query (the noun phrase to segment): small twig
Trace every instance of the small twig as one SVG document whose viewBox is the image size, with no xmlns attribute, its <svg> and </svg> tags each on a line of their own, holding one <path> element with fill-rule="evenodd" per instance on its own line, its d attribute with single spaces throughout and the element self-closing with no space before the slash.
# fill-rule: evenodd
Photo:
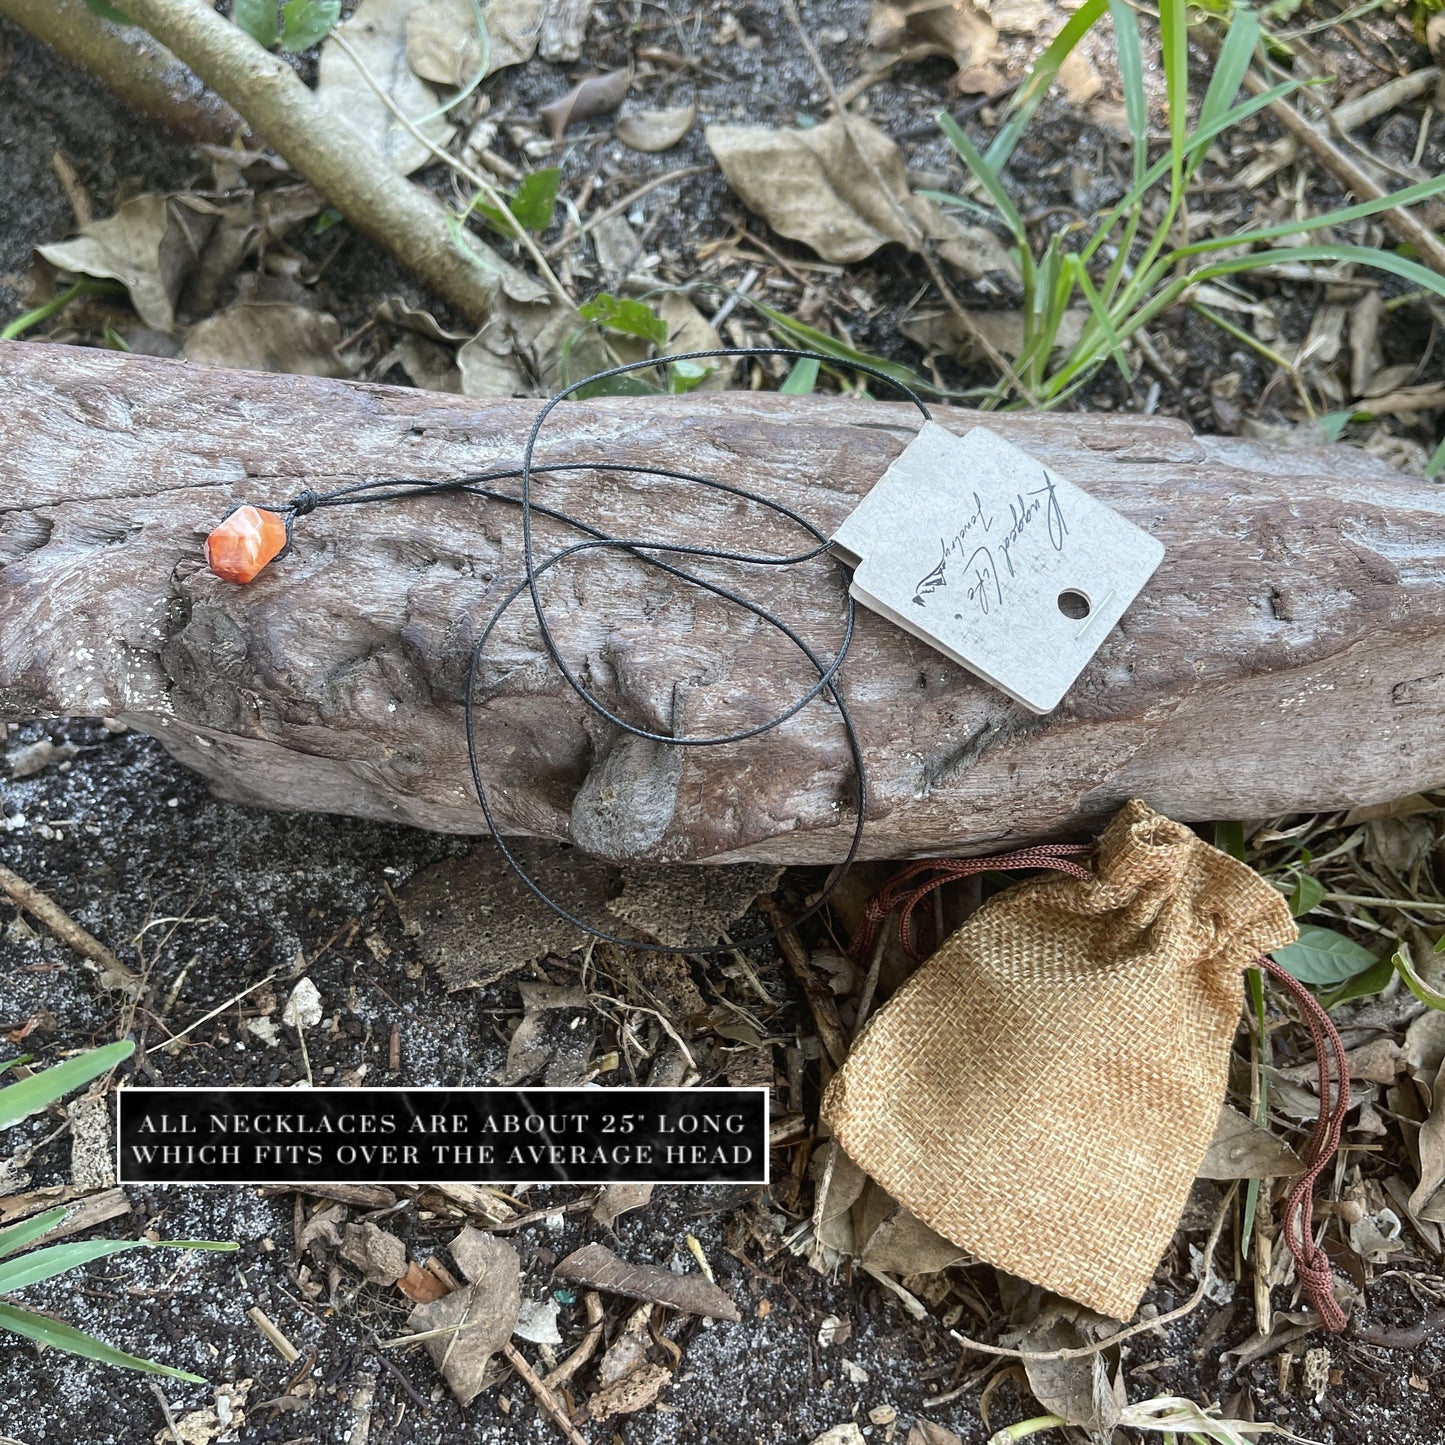
<svg viewBox="0 0 1445 1445">
<path fill-rule="evenodd" d="M 280 974 L 278 969 L 227 1000 L 179 1032 L 171 1035 L 160 1048 L 168 1048 L 183 1038 L 188 1034 L 252 993 L 274 980 Z"/>
<path fill-rule="evenodd" d="M 592 1208 L 596 1198 L 589 1198 L 562 1205 L 537 1209 L 511 1220 L 497 1222 L 485 1221 L 482 1227 L 489 1233 L 509 1232 L 523 1226 L 534 1223 L 556 1214 L 568 1214 L 581 1212 Z"/>
<path fill-rule="evenodd" d="M 1335 178 L 1361 201 L 1379 200 L 1388 194 L 1381 186 L 1313 125 L 1295 106 L 1281 97 L 1270 102 L 1267 108 L 1287 131 L 1319 161 Z M 1438 273 L 1445 275 L 1445 244 L 1416 216 L 1406 209 L 1396 207 L 1380 213 L 1380 219 L 1398 238 L 1414 247 L 1420 259 Z M 1244 76 L 1244 86 L 1254 97 L 1263 94 L 1270 88 L 1266 80 L 1251 69 Z M 1218 47 L 1213 37 L 1202 37 L 1204 44 L 1216 54 Z"/>
<path fill-rule="evenodd" d="M 110 949 L 72 919 L 54 900 L 6 867 L 0 864 L 0 888 L 14 903 L 40 922 L 77 954 L 99 966 L 99 980 L 103 987 L 134 994 L 141 985 L 141 976 L 120 960 Z"/>
<path fill-rule="evenodd" d="M 256 1326 L 288 1364 L 293 1364 L 300 1359 L 300 1352 L 296 1347 L 258 1306 L 247 1310 L 247 1316 Z"/>
<path fill-rule="evenodd" d="M 984 1354 L 1028 1361 L 1047 1362 L 1086 1358 L 1097 1354 L 1139 1334 L 1170 1324 L 1188 1315 L 1202 1303 L 1210 1282 L 1213 1256 L 1238 1187 L 1236 1182 L 1227 1193 L 1206 1245 L 1199 1271 L 1199 1282 L 1195 1291 L 1182 1306 L 1151 1319 L 1143 1320 L 1091 1345 L 1039 1352 L 999 1346 L 977 1341 L 954 1330 L 948 1331 L 951 1337 L 966 1348 Z"/>
<path fill-rule="evenodd" d="M 544 1377 L 544 1382 L 549 1389 L 554 1389 L 569 1380 L 595 1353 L 602 1339 L 605 1314 L 600 1296 L 596 1291 L 588 1290 L 583 1296 L 589 1327 L 578 1346 L 560 1363 Z"/>
<path fill-rule="evenodd" d="M 834 1068 L 841 1068 L 850 1048 L 848 1036 L 843 1027 L 831 989 L 811 966 L 808 954 L 795 930 L 788 926 L 780 908 L 770 895 L 757 899 L 756 907 L 769 926 L 777 932 L 778 947 L 805 993 L 823 1051 Z"/>
<path fill-rule="evenodd" d="M 574 304 L 573 299 L 551 268 L 541 250 L 492 183 L 426 136 L 374 77 L 360 56 L 340 30 L 336 28 L 329 37 L 352 62 L 363 80 L 385 107 L 418 143 L 471 184 L 504 219 L 513 231 L 514 237 L 530 255 L 544 279 L 559 300 L 570 309 Z"/>
<path fill-rule="evenodd" d="M 572 1445 L 589 1445 L 588 1440 L 577 1431 L 560 1402 L 544 1381 L 539 1377 L 512 1343 L 508 1341 L 503 1347 L 502 1353 L 517 1374 L 533 1393 L 539 1405 Z"/>
<path fill-rule="evenodd" d="M 167 1397 L 158 1383 L 153 1380 L 148 1382 L 159 1403 L 167 1428 L 177 1445 L 185 1445 L 184 1439 L 181 1435 L 171 1410 Z"/>
<path fill-rule="evenodd" d="M 882 959 L 886 949 L 889 934 L 886 928 L 881 930 L 872 950 L 868 970 L 859 997 L 854 1028 L 854 1040 L 860 1036 L 869 1016 L 880 975 Z"/>
<path fill-rule="evenodd" d="M 579 225 L 568 229 L 561 238 L 548 247 L 544 254 L 550 259 L 584 236 L 596 225 L 628 210 L 635 202 L 666 183 L 692 175 L 707 172 L 711 167 L 699 165 L 692 165 L 678 168 L 651 179 L 600 212 L 588 218 Z"/>
</svg>

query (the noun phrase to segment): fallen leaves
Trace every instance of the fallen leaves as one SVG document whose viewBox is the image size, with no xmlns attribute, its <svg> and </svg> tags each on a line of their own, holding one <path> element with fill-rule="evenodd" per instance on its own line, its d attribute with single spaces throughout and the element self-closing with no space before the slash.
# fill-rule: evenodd
<svg viewBox="0 0 1445 1445">
<path fill-rule="evenodd" d="M 916 252 L 931 244 L 942 258 L 977 279 L 998 271 L 1013 277 L 1017 267 L 992 231 L 965 225 L 909 189 L 905 160 L 898 146 L 876 126 L 860 117 L 834 118 L 811 128 L 789 130 L 756 125 L 709 125 L 706 140 L 734 191 L 779 233 L 808 245 L 828 262 L 860 262 L 891 241 Z"/>
<path fill-rule="evenodd" d="M 412 122 L 418 132 L 438 146 L 446 145 L 455 129 L 444 117 L 436 114 L 438 95 L 412 70 L 407 58 L 407 22 L 417 0 L 364 0 L 321 46 L 315 92 L 317 105 L 385 160 L 398 174 L 408 175 L 432 159 L 432 151 L 398 120 L 346 50 L 349 46 L 370 76 L 404 116 L 429 118 Z"/>
<path fill-rule="evenodd" d="M 125 203 L 114 215 L 88 224 L 76 238 L 37 247 L 40 255 L 62 271 L 117 280 L 126 287 L 136 311 L 146 325 L 160 331 L 171 331 L 175 321 L 175 308 L 184 283 L 215 223 L 218 208 L 198 197 L 143 194 Z"/>
<path fill-rule="evenodd" d="M 608 113 L 618 108 L 628 91 L 632 77 L 630 69 L 618 69 L 602 75 L 585 78 L 560 97 L 539 109 L 538 114 L 547 124 L 554 142 L 559 142 L 570 125 Z"/>
<path fill-rule="evenodd" d="M 1198 1172 L 1200 1178 L 1216 1180 L 1255 1179 L 1294 1175 L 1303 1171 L 1303 1165 L 1296 1153 L 1273 1134 L 1229 1105 L 1222 1109 L 1214 1138 Z"/>
<path fill-rule="evenodd" d="M 280 302 L 238 302 L 197 323 L 190 331 L 183 346 L 183 357 L 192 364 L 313 376 L 342 377 L 352 374 L 337 352 L 341 330 L 335 317 L 295 304 Z"/>
<path fill-rule="evenodd" d="M 493 1357 L 506 1346 L 516 1326 L 521 1306 L 520 1261 L 514 1247 L 495 1236 L 465 1227 L 451 1243 L 451 1254 L 470 1283 L 429 1303 L 419 1304 L 408 1317 L 408 1327 L 415 1333 L 432 1335 L 423 1344 L 454 1395 L 465 1407 L 489 1384 L 488 1369 Z"/>
<path fill-rule="evenodd" d="M 632 149 L 652 153 L 664 151 L 677 144 L 693 125 L 697 114 L 696 106 L 690 104 L 662 110 L 639 110 L 623 115 L 613 129 L 617 139 Z"/>
<path fill-rule="evenodd" d="M 600 1244 L 593 1243 L 573 1252 L 556 1265 L 553 1273 L 559 1278 L 582 1284 L 593 1289 L 661 1305 L 677 1312 L 736 1322 L 740 1319 L 736 1306 L 723 1291 L 701 1274 L 680 1274 L 653 1265 L 628 1263 Z"/>
</svg>

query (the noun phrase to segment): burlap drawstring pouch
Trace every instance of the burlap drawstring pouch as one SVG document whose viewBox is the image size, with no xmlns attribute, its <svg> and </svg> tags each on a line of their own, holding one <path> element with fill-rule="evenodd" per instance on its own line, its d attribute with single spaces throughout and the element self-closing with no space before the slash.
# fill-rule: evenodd
<svg viewBox="0 0 1445 1445">
<path fill-rule="evenodd" d="M 913 908 L 929 890 L 951 877 L 988 868 L 1054 869 L 995 895 L 943 942 L 870 1022 L 825 1093 L 821 1115 L 845 1153 L 932 1230 L 991 1264 L 1112 1317 L 1132 1316 L 1177 1225 L 1225 1100 L 1230 1053 L 1243 1002 L 1242 971 L 1298 935 L 1284 898 L 1250 868 L 1135 800 L 1109 823 L 1087 868 L 1087 848 L 1053 845 L 991 859 L 913 864 L 873 903 L 856 949 L 868 950 L 884 917 L 901 901 L 905 946 Z M 1332 1273 L 1309 1232 L 1310 1188 L 1337 1141 L 1349 1084 L 1331 1102 L 1330 1053 L 1313 996 L 1285 974 L 1319 1047 L 1322 1126 L 1287 1210 L 1287 1235 L 1299 1258 L 1301 1279 L 1329 1325 L 1343 1322 L 1329 1288 Z"/>
</svg>

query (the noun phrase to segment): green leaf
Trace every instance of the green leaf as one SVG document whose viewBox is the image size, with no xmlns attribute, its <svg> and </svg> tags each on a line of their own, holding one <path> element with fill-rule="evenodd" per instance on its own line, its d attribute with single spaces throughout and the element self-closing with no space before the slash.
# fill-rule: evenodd
<svg viewBox="0 0 1445 1445">
<path fill-rule="evenodd" d="M 9 1070 L 19 1065 L 28 1063 L 36 1056 L 29 1054 L 22 1054 L 11 1059 L 0 1062 L 0 1074 L 3 1074 Z"/>
<path fill-rule="evenodd" d="M 1301 927 L 1299 941 L 1276 950 L 1272 955 L 1276 962 L 1300 981 L 1319 987 L 1334 987 L 1373 967 L 1377 961 L 1376 956 L 1351 939 L 1330 929 L 1313 925 Z"/>
<path fill-rule="evenodd" d="M 1107 10 L 1107 0 L 1087 0 L 1084 4 L 1069 18 L 1033 66 L 1016 95 L 1012 109 L 1005 124 L 989 147 L 985 158 L 991 170 L 1001 171 L 1007 164 L 1019 139 L 1050 87 L 1062 64 L 1084 36 Z"/>
<path fill-rule="evenodd" d="M 1318 424 L 1321 430 L 1330 442 L 1338 442 L 1346 427 L 1355 415 L 1354 410 L 1344 410 L 1327 413 L 1318 418 Z"/>
<path fill-rule="evenodd" d="M 86 7 L 101 18 L 119 25 L 130 26 L 134 24 L 127 15 L 107 0 L 85 0 Z"/>
<path fill-rule="evenodd" d="M 816 358 L 810 357 L 801 359 L 793 364 L 788 375 L 779 388 L 780 393 L 790 395 L 809 395 L 813 393 L 819 372 L 819 362 Z"/>
<path fill-rule="evenodd" d="M 628 298 L 618 298 L 603 292 L 578 308 L 578 314 L 585 321 L 592 322 L 612 331 L 641 338 L 659 346 L 665 343 L 667 338 L 667 323 L 642 301 Z"/>
<path fill-rule="evenodd" d="M 270 50 L 276 42 L 278 31 L 278 17 L 276 0 L 234 0 L 232 16 L 235 24 L 262 48 Z"/>
<path fill-rule="evenodd" d="M 1244 830 L 1242 822 L 1216 822 L 1215 829 L 1214 847 L 1243 862 L 1245 854 Z"/>
<path fill-rule="evenodd" d="M 558 167 L 549 167 L 529 174 L 523 178 L 509 204 L 511 212 L 523 226 L 536 233 L 544 232 L 551 223 L 555 209 L 561 173 Z"/>
<path fill-rule="evenodd" d="M 1295 886 L 1291 895 L 1289 904 L 1292 915 L 1297 918 L 1307 915 L 1315 909 L 1325 896 L 1327 890 L 1323 884 L 1310 873 L 1297 872 L 1295 876 Z"/>
<path fill-rule="evenodd" d="M 1198 118 L 1198 128 L 1202 130 L 1228 111 L 1243 82 L 1260 36 L 1260 23 L 1251 10 L 1237 5 L 1233 11 L 1225 40 L 1220 50 Z M 1187 142 L 1192 172 L 1202 160 L 1208 144 L 1192 137 Z"/>
<path fill-rule="evenodd" d="M 1176 187 L 1181 179 L 1184 159 L 1184 141 L 1188 118 L 1188 18 L 1186 0 L 1160 0 L 1159 21 L 1170 137 L 1169 157 L 1171 177 Z"/>
<path fill-rule="evenodd" d="M 1148 108 L 1140 34 L 1134 8 L 1125 0 L 1108 0 L 1115 31 L 1117 56 L 1124 96 L 1126 121 L 1133 145 L 1134 177 L 1136 183 L 1141 180 L 1148 163 Z"/>
<path fill-rule="evenodd" d="M 940 111 L 936 118 L 940 128 L 971 172 L 988 193 L 1005 223 L 1021 247 L 1027 248 L 1028 238 L 1021 216 L 1003 185 L 998 171 L 988 163 L 973 145 L 961 127 L 947 111 Z"/>
<path fill-rule="evenodd" d="M 109 1240 L 99 1239 L 47 1246 L 30 1252 L 0 1266 L 0 1295 L 11 1293 L 92 1262 L 128 1250 L 158 1248 L 217 1251 L 231 1251 L 239 1247 L 232 1241 L 191 1241 Z"/>
<path fill-rule="evenodd" d="M 118 1350 L 102 1341 L 69 1325 L 8 1304 L 0 1304 L 0 1328 L 34 1341 L 60 1349 L 91 1360 L 200 1384 L 205 1384 L 204 1378 L 172 1367 L 156 1364 Z"/>
<path fill-rule="evenodd" d="M 1396 971 L 1391 958 L 1381 958 L 1375 965 L 1361 973 L 1336 990 L 1321 997 L 1322 1006 L 1329 1010 L 1357 998 L 1371 996 L 1380 992 L 1387 986 Z"/>
<path fill-rule="evenodd" d="M 1425 474 L 1427 478 L 1433 480 L 1445 470 L 1445 439 L 1443 439 L 1428 461 Z"/>
<path fill-rule="evenodd" d="M 685 394 L 694 390 L 704 382 L 715 370 L 714 365 L 691 361 L 681 361 L 670 364 L 667 372 L 669 393 L 675 395 Z"/>
<path fill-rule="evenodd" d="M 919 392 L 938 395 L 940 388 L 906 366 L 859 350 L 838 341 L 828 334 L 788 316 L 746 295 L 743 300 L 754 310 L 769 320 L 781 339 L 805 349 L 819 352 L 845 365 L 862 364 L 900 381 Z"/>
<path fill-rule="evenodd" d="M 123 1040 L 84 1054 L 0 1089 L 0 1129 L 7 1128 L 41 1110 L 121 1063 L 134 1052 L 134 1041 Z"/>
<path fill-rule="evenodd" d="M 340 17 L 340 0 L 287 0 L 282 9 L 282 23 L 280 42 L 282 50 L 289 53 L 299 53 L 310 49 L 320 43 L 335 27 Z"/>
<path fill-rule="evenodd" d="M 1445 996 L 1424 982 L 1416 972 L 1407 951 L 1403 948 L 1394 953 L 1390 960 L 1391 965 L 1416 997 L 1432 1009 L 1445 1011 Z M 1441 951 L 1437 945 L 1436 952 Z"/>
<path fill-rule="evenodd" d="M 0 1230 L 0 1257 L 15 1252 L 46 1233 L 66 1215 L 67 1209 L 63 1206 L 42 1213 L 29 1219 Z"/>
</svg>

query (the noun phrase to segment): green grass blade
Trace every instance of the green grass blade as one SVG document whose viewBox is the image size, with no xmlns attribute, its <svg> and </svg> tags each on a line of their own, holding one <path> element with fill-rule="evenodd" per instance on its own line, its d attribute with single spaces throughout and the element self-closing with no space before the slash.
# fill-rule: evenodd
<svg viewBox="0 0 1445 1445">
<path fill-rule="evenodd" d="M 780 393 L 790 395 L 809 395 L 814 391 L 819 373 L 819 361 L 814 357 L 806 357 L 794 363 L 787 377 L 779 387 Z"/>
<path fill-rule="evenodd" d="M 1186 0 L 1160 0 L 1159 17 L 1170 138 L 1169 165 L 1172 186 L 1176 194 L 1182 182 L 1188 112 L 1188 50 L 1187 39 L 1188 21 Z"/>
<path fill-rule="evenodd" d="M 1134 8 L 1125 0 L 1108 0 L 1115 31 L 1117 55 L 1124 97 L 1126 121 L 1133 145 L 1134 179 L 1136 184 L 1141 181 L 1148 164 L 1148 112 L 1140 34 Z"/>
<path fill-rule="evenodd" d="M 46 1233 L 63 1218 L 67 1211 L 65 1206 L 46 1211 L 32 1218 L 0 1230 L 0 1258 L 15 1252 Z"/>
<path fill-rule="evenodd" d="M 134 1041 L 122 1040 L 84 1054 L 0 1089 L 0 1129 L 4 1129 L 41 1110 L 113 1068 L 134 1053 Z"/>
<path fill-rule="evenodd" d="M 237 1243 L 225 1241 L 153 1241 L 143 1240 L 88 1240 L 45 1247 L 31 1252 L 0 1266 L 0 1294 L 8 1294 L 103 1258 L 133 1249 L 159 1248 L 216 1251 L 234 1251 Z"/>
<path fill-rule="evenodd" d="M 1433 480 L 1445 470 L 1445 438 L 1442 441 L 1430 458 L 1426 470 L 1426 477 Z"/>
<path fill-rule="evenodd" d="M 36 1342 L 54 1347 L 94 1361 L 201 1384 L 206 1383 L 203 1377 L 171 1367 L 157 1364 L 123 1352 L 88 1334 L 62 1322 L 7 1304 L 0 1304 L 0 1328 Z"/>
<path fill-rule="evenodd" d="M 1086 261 L 1092 257 L 1107 238 L 1120 217 L 1126 216 L 1137 221 L 1138 207 L 1148 190 L 1168 172 L 1171 158 L 1166 155 L 1155 162 L 1102 219 L 1094 235 L 1080 253 Z M 1191 143 L 1206 142 L 1263 109 L 1272 102 L 1294 92 L 1308 82 L 1288 81 L 1242 103 L 1207 127 L 1202 127 L 1191 136 Z"/>
<path fill-rule="evenodd" d="M 973 175 L 989 194 L 1001 216 L 1021 248 L 1027 249 L 1027 234 L 1020 214 L 1003 186 L 999 173 L 974 146 L 961 127 L 947 111 L 940 111 L 937 116 L 937 123 Z"/>
<path fill-rule="evenodd" d="M 845 364 L 859 363 L 872 367 L 918 391 L 936 395 L 945 394 L 933 383 L 902 364 L 868 354 L 838 341 L 826 333 L 796 320 L 750 297 L 744 297 L 745 302 L 768 320 L 785 339 L 804 349 L 816 351 Z"/>
<path fill-rule="evenodd" d="M 1107 8 L 1108 0 L 1088 0 L 1072 15 L 1035 63 L 1016 96 L 1013 108 L 1005 124 L 989 147 L 985 157 L 990 168 L 999 172 L 1006 166 L 1019 139 L 1055 78 L 1060 67 L 1082 38 L 1102 16 Z"/>
<path fill-rule="evenodd" d="M 1402 206 L 1407 206 L 1445 192 L 1445 173 L 1381 197 L 1312 217 L 1222 237 L 1205 239 L 1179 248 L 1175 255 L 1185 256 L 1247 244 L 1254 244 L 1346 223 Z"/>
<path fill-rule="evenodd" d="M 1132 386 L 1133 378 L 1121 342 L 1107 309 L 1078 257 L 1073 255 L 1069 259 L 1074 281 L 1085 298 L 1110 354 L 1127 382 Z"/>
<path fill-rule="evenodd" d="M 979 204 L 970 198 L 950 193 L 928 189 L 919 189 L 913 193 L 946 208 L 962 209 L 986 221 L 996 223 L 998 219 L 997 212 Z"/>
<path fill-rule="evenodd" d="M 1185 283 L 1260 269 L 1271 264 L 1292 261 L 1316 261 L 1324 263 L 1354 262 L 1388 272 L 1445 299 L 1445 278 L 1411 260 L 1377 248 L 1348 245 L 1279 248 L 1211 263 L 1191 273 Z"/>
<path fill-rule="evenodd" d="M 1198 130 L 1202 132 L 1217 118 L 1227 113 L 1242 84 L 1260 37 L 1260 24 L 1253 12 L 1237 4 L 1233 9 L 1230 24 L 1200 110 Z M 1195 134 L 1185 142 L 1189 160 L 1189 174 L 1193 174 L 1202 160 L 1208 145 L 1208 141 L 1201 141 Z"/>
</svg>

